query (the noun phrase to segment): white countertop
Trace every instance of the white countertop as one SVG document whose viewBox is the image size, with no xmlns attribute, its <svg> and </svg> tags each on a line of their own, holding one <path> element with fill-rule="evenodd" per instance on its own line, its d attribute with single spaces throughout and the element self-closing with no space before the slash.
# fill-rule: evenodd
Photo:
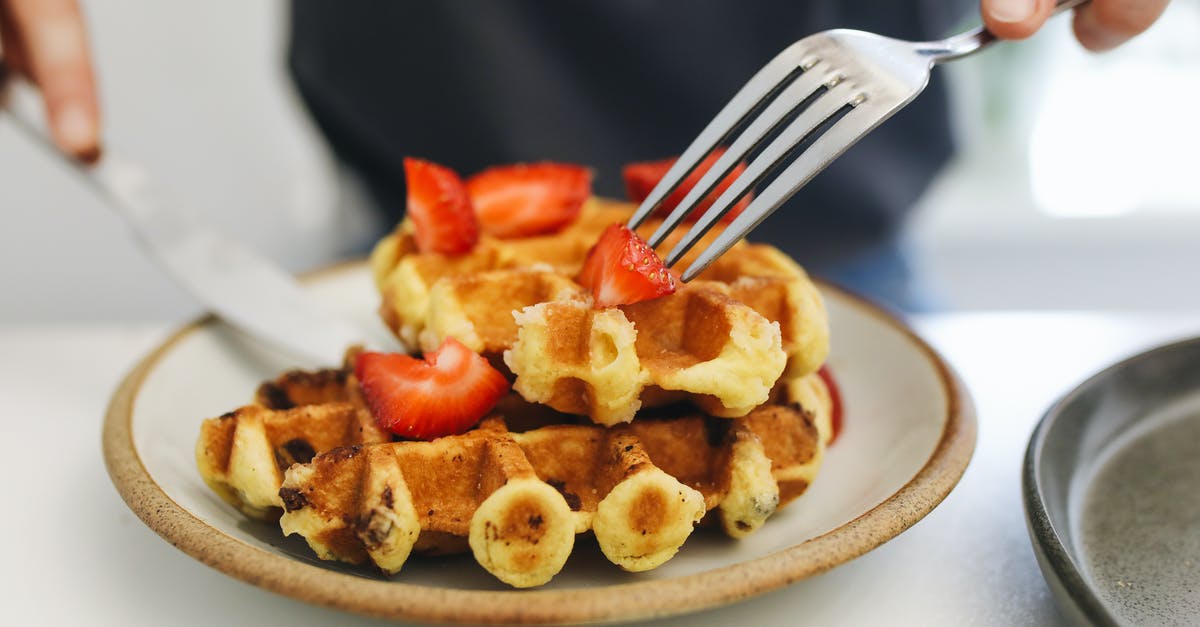
<svg viewBox="0 0 1200 627">
<path fill-rule="evenodd" d="M 128 369 L 169 331 L 166 325 L 0 325 L 0 392 L 9 451 L 0 457 L 8 484 L 0 530 L 6 546 L 0 582 L 6 601 L 0 609 L 3 624 L 116 625 L 368 624 L 375 621 L 290 600 L 236 580 L 203 565 L 161 540 L 124 505 L 106 474 L 100 448 L 100 429 L 108 398 Z M 1053 624 L 1061 621 L 1035 562 L 1026 532 L 1020 493 L 1020 468 L 1027 438 L 1046 407 L 1071 386 L 1113 360 L 1160 342 L 1200 332 L 1200 315 L 1041 313 L 974 313 L 917 317 L 913 324 L 960 372 L 978 407 L 979 437 L 975 455 L 960 484 L 934 512 L 902 535 L 857 560 L 775 592 L 711 612 L 661 622 L 680 625 L 771 624 Z"/>
</svg>

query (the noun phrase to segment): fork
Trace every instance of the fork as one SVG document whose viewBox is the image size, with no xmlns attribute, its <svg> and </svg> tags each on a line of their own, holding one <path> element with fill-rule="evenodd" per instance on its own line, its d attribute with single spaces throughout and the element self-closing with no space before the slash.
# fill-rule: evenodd
<svg viewBox="0 0 1200 627">
<path fill-rule="evenodd" d="M 760 69 L 701 132 L 641 204 L 626 225 L 633 230 L 643 223 L 698 165 L 717 147 L 728 143 L 728 147 L 648 239 L 649 246 L 657 248 L 693 209 L 750 154 L 758 151 L 749 164 L 663 259 L 671 268 L 749 191 L 763 183 L 767 185 L 681 275 L 683 282 L 691 280 L 774 211 L 843 152 L 915 98 L 927 85 L 933 66 L 978 52 L 997 39 L 982 26 L 940 41 L 911 42 L 848 29 L 828 30 L 793 43 Z M 1057 0 L 1054 14 L 1082 5 L 1089 0 Z"/>
</svg>

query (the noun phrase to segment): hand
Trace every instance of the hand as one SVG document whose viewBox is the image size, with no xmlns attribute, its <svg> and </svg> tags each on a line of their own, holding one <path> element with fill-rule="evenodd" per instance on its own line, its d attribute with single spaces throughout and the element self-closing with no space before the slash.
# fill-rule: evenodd
<svg viewBox="0 0 1200 627">
<path fill-rule="evenodd" d="M 98 159 L 100 152 L 99 110 L 94 76 L 83 18 L 76 0 L 0 0 L 0 46 L 5 62 L 11 69 L 28 77 L 38 86 L 43 96 L 51 131 L 57 145 L 64 151 L 88 162 Z"/>
<path fill-rule="evenodd" d="M 1107 50 L 1117 46 L 1145 30 L 1158 19 L 1168 4 L 1168 0 L 1094 0 L 1076 9 L 1073 24 L 1075 36 L 1085 48 L 1095 51 Z M 981 11 L 986 25 L 991 32 L 1003 39 L 1024 39 L 1039 30 L 1050 14 L 1055 4 L 1055 0 L 981 0 Z"/>
</svg>

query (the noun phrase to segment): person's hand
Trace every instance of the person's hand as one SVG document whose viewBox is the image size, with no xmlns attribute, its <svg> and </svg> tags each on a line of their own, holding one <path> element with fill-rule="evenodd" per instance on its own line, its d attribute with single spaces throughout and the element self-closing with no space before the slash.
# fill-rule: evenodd
<svg viewBox="0 0 1200 627">
<path fill-rule="evenodd" d="M 1168 4 L 1168 0 L 1094 0 L 1076 9 L 1073 26 L 1076 37 L 1085 48 L 1095 51 L 1107 50 L 1117 46 L 1145 30 L 1158 19 Z M 1040 29 L 1051 13 L 1056 0 L 981 0 L 981 9 L 985 24 L 992 33 L 1003 39 L 1022 39 L 1028 37 Z"/>
<path fill-rule="evenodd" d="M 76 0 L 0 0 L 0 48 L 6 65 L 31 79 L 42 93 L 52 134 L 58 146 L 64 151 L 86 161 L 94 161 L 100 154 L 100 117 L 94 76 L 83 17 Z"/>
</svg>

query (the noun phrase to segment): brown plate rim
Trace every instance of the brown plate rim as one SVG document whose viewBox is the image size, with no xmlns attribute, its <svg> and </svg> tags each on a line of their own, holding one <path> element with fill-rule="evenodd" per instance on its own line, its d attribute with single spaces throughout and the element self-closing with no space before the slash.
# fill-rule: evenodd
<svg viewBox="0 0 1200 627">
<path fill-rule="evenodd" d="M 184 338 L 216 320 L 208 315 L 179 328 L 135 365 L 116 390 L 107 409 L 102 436 L 103 454 L 109 475 L 125 503 L 148 526 L 175 547 L 207 565 L 236 578 L 271 591 L 311 603 L 370 616 L 436 622 L 528 624 L 600 622 L 660 617 L 709 609 L 774 590 L 852 560 L 890 540 L 928 514 L 950 493 L 965 471 L 974 451 L 977 429 L 974 408 L 964 386 L 944 359 L 900 319 L 864 298 L 823 281 L 821 288 L 840 295 L 909 338 L 934 366 L 947 394 L 946 421 L 939 442 L 925 464 L 903 487 L 866 513 L 834 530 L 763 557 L 691 575 L 588 589 L 483 591 L 453 589 L 391 581 L 374 580 L 322 568 L 248 545 L 195 516 L 168 496 L 144 467 L 132 440 L 133 408 L 144 380 L 166 354 Z M 337 265 L 309 276 L 322 277 L 361 267 L 362 261 Z"/>
</svg>

